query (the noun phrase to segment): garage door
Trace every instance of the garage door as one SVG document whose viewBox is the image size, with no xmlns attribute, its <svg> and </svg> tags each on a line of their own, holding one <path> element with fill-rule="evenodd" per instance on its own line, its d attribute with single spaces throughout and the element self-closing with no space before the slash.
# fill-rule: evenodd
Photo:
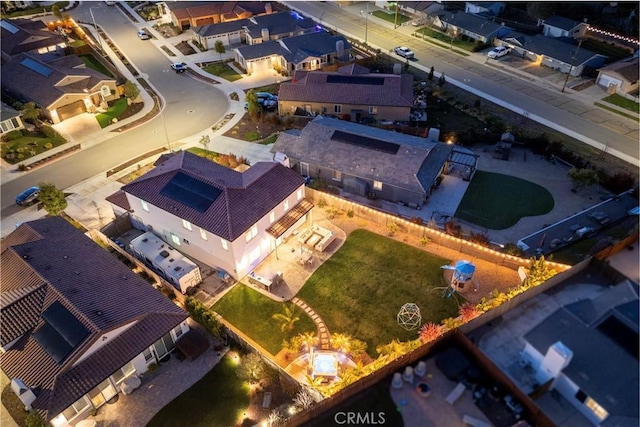
<svg viewBox="0 0 640 427">
<path fill-rule="evenodd" d="M 621 81 L 604 74 L 601 74 L 597 82 L 600 85 L 606 88 L 607 88 L 611 85 L 618 85 L 618 87 L 621 83 Z"/>
<path fill-rule="evenodd" d="M 57 109 L 58 116 L 60 119 L 62 121 L 71 117 L 73 117 L 86 111 L 84 102 L 80 100 L 65 106 Z"/>
<path fill-rule="evenodd" d="M 271 62 L 270 58 L 268 58 L 264 60 L 254 61 L 252 63 L 252 73 L 260 73 L 267 72 L 271 70 L 271 65 L 270 67 Z"/>
</svg>

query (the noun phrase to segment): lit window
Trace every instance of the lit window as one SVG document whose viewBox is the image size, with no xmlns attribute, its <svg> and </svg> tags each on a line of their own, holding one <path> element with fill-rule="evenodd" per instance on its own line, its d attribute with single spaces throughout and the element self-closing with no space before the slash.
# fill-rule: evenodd
<svg viewBox="0 0 640 427">
<path fill-rule="evenodd" d="M 273 211 L 271 211 L 269 217 L 270 223 L 272 224 L 275 220 L 275 212 Z"/>
<path fill-rule="evenodd" d="M 334 104 L 334 113 L 342 113 L 342 106 L 340 104 L 336 104 L 335 106 Z"/>
<path fill-rule="evenodd" d="M 337 181 L 341 181 L 341 172 L 339 171 L 334 170 L 333 172 L 332 170 L 332 179 Z"/>
<path fill-rule="evenodd" d="M 302 189 L 298 189 L 297 192 L 297 200 L 301 200 L 303 196 L 302 191 Z"/>
<path fill-rule="evenodd" d="M 221 245 L 224 250 L 228 250 L 228 244 L 226 240 L 222 239 L 221 240 Z"/>
<path fill-rule="evenodd" d="M 588 397 L 585 402 L 585 404 L 594 414 L 601 421 L 608 417 L 608 412 L 594 400 L 590 397 Z"/>
<path fill-rule="evenodd" d="M 377 114 L 378 110 L 377 111 L 377 107 L 373 106 L 369 106 L 369 114 Z"/>
<path fill-rule="evenodd" d="M 192 229 L 192 227 L 190 222 L 183 219 L 182 222 L 184 228 L 191 231 Z"/>
<path fill-rule="evenodd" d="M 286 199 L 283 203 L 283 208 L 285 212 L 289 210 L 289 201 L 287 200 Z"/>
<path fill-rule="evenodd" d="M 180 246 L 181 242 L 180 241 L 180 237 L 172 233 L 171 234 L 171 239 L 174 244 L 178 246 Z"/>
<path fill-rule="evenodd" d="M 373 184 L 373 188 L 376 190 L 382 190 L 383 185 L 382 182 L 376 181 L 374 181 Z"/>
<path fill-rule="evenodd" d="M 149 208 L 147 203 L 143 200 L 141 200 L 142 209 L 147 212 L 149 212 Z"/>
<path fill-rule="evenodd" d="M 200 230 L 200 234 L 202 239 L 206 241 L 207 240 L 207 236 L 206 231 L 201 228 L 198 230 Z"/>
<path fill-rule="evenodd" d="M 246 234 L 246 241 L 248 242 L 256 236 L 258 231 L 257 225 L 254 225 Z"/>
</svg>

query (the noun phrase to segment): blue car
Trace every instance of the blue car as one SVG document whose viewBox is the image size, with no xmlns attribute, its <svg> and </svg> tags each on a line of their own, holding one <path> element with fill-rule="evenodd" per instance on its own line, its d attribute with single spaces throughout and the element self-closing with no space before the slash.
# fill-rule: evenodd
<svg viewBox="0 0 640 427">
<path fill-rule="evenodd" d="M 17 205 L 22 206 L 30 206 L 38 201 L 39 193 L 39 187 L 35 186 L 29 188 L 18 195 L 15 200 Z"/>
</svg>

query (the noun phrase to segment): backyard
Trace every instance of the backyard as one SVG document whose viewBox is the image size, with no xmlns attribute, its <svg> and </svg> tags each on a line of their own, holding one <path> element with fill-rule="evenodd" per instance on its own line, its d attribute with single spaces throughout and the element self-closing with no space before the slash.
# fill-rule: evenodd
<svg viewBox="0 0 640 427">
<path fill-rule="evenodd" d="M 283 313 L 285 304 L 274 301 L 246 285 L 238 284 L 213 306 L 213 310 L 242 331 L 273 355 L 277 354 L 282 348 L 283 341 L 297 334 L 310 331 L 315 333 L 317 329 L 312 319 L 297 308 L 300 320 L 295 322 L 293 330 L 281 331 L 279 321 L 271 319 L 274 314 Z"/>
<path fill-rule="evenodd" d="M 554 205 L 554 199 L 546 189 L 534 183 L 515 177 L 491 172 L 477 171 L 472 179 L 468 188 L 454 216 L 480 226 L 490 229 L 499 230 L 511 227 L 524 217 L 529 216 L 543 215 L 551 211 Z"/>
<path fill-rule="evenodd" d="M 440 266 L 449 264 L 450 260 L 436 256 L 408 245 L 363 229 L 352 232 L 338 251 L 315 271 L 297 295 L 317 312 L 326 323 L 331 333 L 345 333 L 367 342 L 369 355 L 377 357 L 376 346 L 390 343 L 394 339 L 405 341 L 418 338 L 417 330 L 408 331 L 397 325 L 397 313 L 405 303 L 416 303 L 422 312 L 422 323 L 431 322 L 439 323 L 442 319 L 457 315 L 458 307 L 455 299 L 442 299 L 441 292 L 433 289 L 446 286 Z"/>
</svg>

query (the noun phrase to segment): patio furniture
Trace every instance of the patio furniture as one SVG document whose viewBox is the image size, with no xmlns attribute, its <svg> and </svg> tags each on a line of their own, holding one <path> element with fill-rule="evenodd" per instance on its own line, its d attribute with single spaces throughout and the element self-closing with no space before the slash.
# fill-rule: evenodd
<svg viewBox="0 0 640 427">
<path fill-rule="evenodd" d="M 323 237 L 320 235 L 316 233 L 313 233 L 313 234 L 306 242 L 307 245 L 311 247 L 315 247 L 320 241 Z"/>
<path fill-rule="evenodd" d="M 122 384 L 121 389 L 124 395 L 128 395 L 130 394 L 141 385 L 141 380 L 135 375 L 134 375 L 125 379 Z"/>
<path fill-rule="evenodd" d="M 303 251 L 303 252 L 297 255 L 296 258 L 296 262 L 301 265 L 310 264 L 314 263 L 313 262 L 313 257 L 311 253 L 306 251 Z"/>
<path fill-rule="evenodd" d="M 307 228 L 302 231 L 297 238 L 297 239 L 299 242 L 304 244 L 310 238 L 313 233 L 313 231 L 309 228 Z"/>
<path fill-rule="evenodd" d="M 398 372 L 394 374 L 392 382 L 392 387 L 396 389 L 401 389 L 403 386 L 402 374 Z"/>
<path fill-rule="evenodd" d="M 269 290 L 271 285 L 272 285 L 272 281 L 265 278 L 256 274 L 253 270 L 248 276 L 248 279 L 250 283 L 258 286 L 261 287 L 266 290 Z"/>
<path fill-rule="evenodd" d="M 414 370 L 414 374 L 418 377 L 422 377 L 425 375 L 426 371 L 426 364 L 424 361 L 420 361 Z"/>
<path fill-rule="evenodd" d="M 452 405 L 459 399 L 466 389 L 463 383 L 458 383 L 454 389 L 450 392 L 446 399 L 447 402 Z"/>
<path fill-rule="evenodd" d="M 407 366 L 405 369 L 405 370 L 402 377 L 404 381 L 405 381 L 412 384 L 413 382 L 414 376 L 413 369 L 411 366 Z"/>
</svg>

